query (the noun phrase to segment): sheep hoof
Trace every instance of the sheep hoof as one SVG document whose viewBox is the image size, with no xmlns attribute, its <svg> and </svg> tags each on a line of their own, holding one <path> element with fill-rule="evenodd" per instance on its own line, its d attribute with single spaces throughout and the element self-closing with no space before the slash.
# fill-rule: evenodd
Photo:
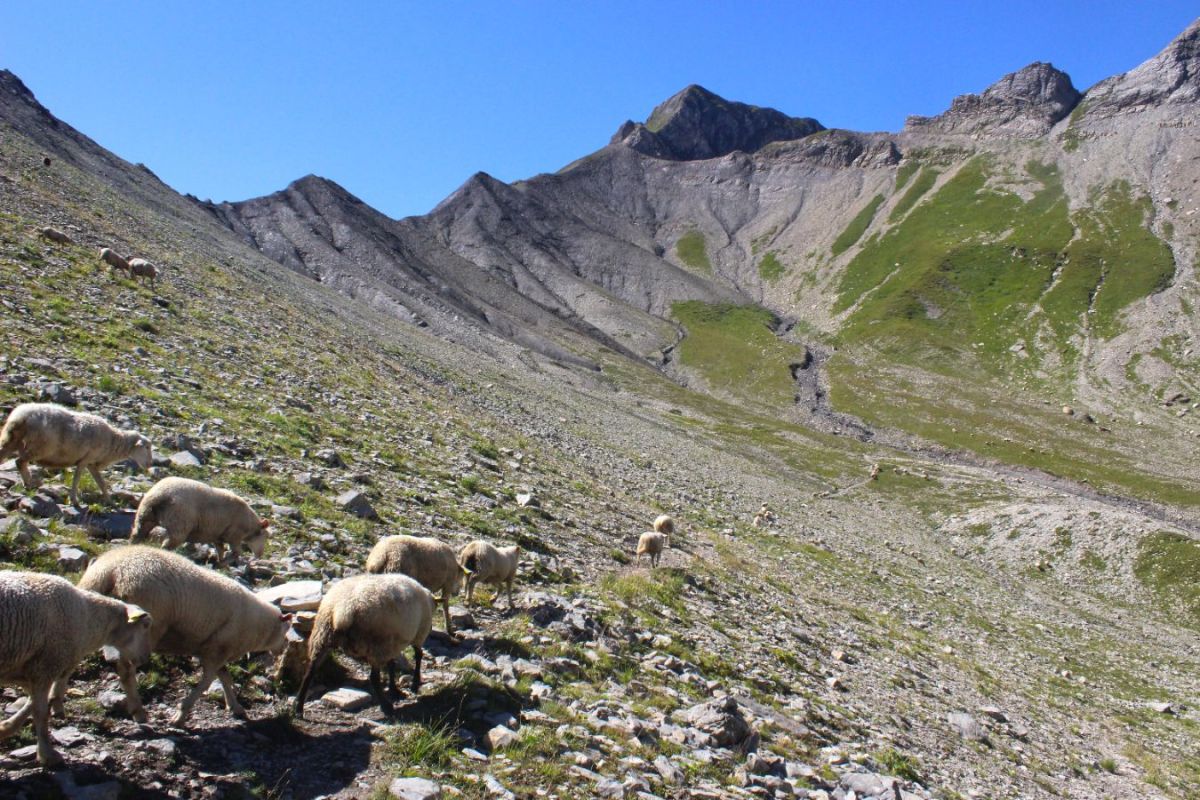
<svg viewBox="0 0 1200 800">
<path fill-rule="evenodd" d="M 64 757 L 56 751 L 51 750 L 49 753 L 39 753 L 38 763 L 44 769 L 55 769 L 63 766 L 65 762 Z"/>
</svg>

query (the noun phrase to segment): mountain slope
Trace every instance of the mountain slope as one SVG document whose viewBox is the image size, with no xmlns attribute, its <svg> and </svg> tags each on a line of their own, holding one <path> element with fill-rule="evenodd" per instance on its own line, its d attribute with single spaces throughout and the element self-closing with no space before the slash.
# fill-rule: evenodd
<svg viewBox="0 0 1200 800">
<path fill-rule="evenodd" d="M 154 478 L 179 473 L 238 490 L 273 520 L 268 555 L 232 573 L 248 583 L 352 575 L 379 536 L 405 530 L 462 544 L 478 536 L 524 547 L 517 612 L 505 614 L 483 601 L 459 644 L 432 637 L 422 692 L 399 703 L 396 719 L 311 702 L 308 720 L 294 721 L 263 660 L 239 660 L 236 673 L 252 722 L 237 724 L 216 704 L 200 703 L 195 729 L 150 737 L 96 702 L 117 683 L 97 657 L 78 671 L 66 709 L 81 737 L 55 778 L 9 756 L 0 788 L 14 796 L 55 797 L 74 786 L 133 797 L 280 794 L 358 798 L 383 793 L 397 775 L 425 775 L 470 799 L 490 793 L 487 775 L 519 796 L 576 797 L 608 792 L 695 793 L 718 798 L 812 792 L 888 795 L 893 778 L 907 796 L 1191 798 L 1200 790 L 1195 738 L 1200 650 L 1194 522 L 1185 506 L 1147 507 L 1042 474 L 919 446 L 893 447 L 813 429 L 720 396 L 789 394 L 778 383 L 823 364 L 866 411 L 897 408 L 933 440 L 952 426 L 1024 453 L 1005 431 L 1052 451 L 1073 437 L 1090 443 L 1067 462 L 1101 469 L 1117 450 L 1096 428 L 987 371 L 1007 354 L 983 353 L 918 317 L 899 321 L 918 341 L 910 354 L 872 332 L 869 302 L 835 309 L 849 264 L 964 193 L 1013 217 L 1015 231 L 984 229 L 980 235 L 1060 242 L 1060 227 L 1112 226 L 1101 205 L 1073 206 L 1083 158 L 1121 135 L 1064 145 L 1069 117 L 1039 146 L 1067 151 L 1076 170 L 1028 168 L 1026 144 L 996 149 L 986 167 L 931 134 L 867 135 L 833 130 L 702 161 L 656 160 L 617 144 L 556 174 L 507 188 L 480 176 L 425 219 L 390 222 L 317 179 L 243 214 L 199 206 L 98 146 L 18 93 L 0 95 L 0 407 L 67 392 L 84 407 L 149 433 L 160 457 L 151 477 L 110 472 L 118 491 L 110 506 L 85 482 L 85 514 L 65 507 L 57 480 L 33 494 L 1 468 L 0 564 L 62 572 L 61 544 L 101 551 Z M 665 369 L 705 378 L 713 394 L 692 391 L 587 333 L 585 282 L 646 330 L 644 342 L 673 341 L 666 315 L 687 321 Z M 490 287 L 468 295 L 484 273 L 569 308 L 532 332 L 601 366 L 600 371 L 517 345 L 488 326 L 502 304 L 521 322 L 547 305 Z M 687 713 L 728 693 L 761 739 L 755 756 L 704 740 Z M 1173 471 L 1186 461 L 1178 399 L 1145 423 L 1163 466 L 1133 453 L 1125 477 Z M 163 727 L 195 668 L 159 657 L 146 688 L 153 724 Z M 102 242 L 152 258 L 166 271 L 156 290 L 112 277 L 94 255 Z M 676 515 L 681 529 L 656 572 L 628 564 L 638 533 L 661 511 Z M 901 264 L 885 283 L 910 279 L 921 291 L 988 296 L 969 269 L 942 287 L 919 266 Z M 590 259 L 587 241 L 553 242 L 560 221 L 604 253 L 642 251 L 653 275 Z M 1145 308 L 1180 289 L 1188 269 L 1175 236 L 1172 287 L 1133 302 Z M 365 493 L 382 520 L 357 518 L 337 498 L 350 489 Z M 498 719 L 518 728 L 504 753 L 482 753 Z M 365 672 L 347 660 L 326 685 L 366 687 Z M 944 302 L 947 316 L 975 331 L 988 315 Z M 70 233 L 73 246 L 39 240 L 44 224 Z M 763 501 L 780 515 L 771 528 L 750 524 Z M 1025 321 L 1000 314 L 997 332 L 1024 331 Z M 1175 129 L 1162 129 L 1163 146 L 1183 148 Z M 1028 248 L 1023 266 L 1032 273 L 1041 254 Z M 1023 204 L 1048 221 L 1034 230 Z M 403 319 L 428 314 L 428 331 Z M 743 306 L 748 296 L 781 313 Z"/>
</svg>

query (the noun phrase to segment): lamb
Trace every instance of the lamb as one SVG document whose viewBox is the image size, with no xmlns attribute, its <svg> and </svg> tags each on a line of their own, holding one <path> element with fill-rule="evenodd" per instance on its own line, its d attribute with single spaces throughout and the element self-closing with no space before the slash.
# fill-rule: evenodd
<svg viewBox="0 0 1200 800">
<path fill-rule="evenodd" d="M 69 495 L 73 505 L 79 507 L 77 491 L 82 468 L 86 468 L 92 475 L 106 500 L 110 493 L 99 470 L 120 460 L 131 459 L 142 469 L 148 469 L 152 460 L 151 443 L 146 437 L 133 430 L 118 430 L 100 417 L 90 414 L 72 411 L 54 404 L 29 403 L 19 405 L 10 413 L 0 433 L 0 462 L 14 455 L 26 489 L 37 488 L 27 466 L 32 463 L 56 469 L 76 468 Z"/>
<path fill-rule="evenodd" d="M 47 240 L 62 244 L 73 244 L 73 240 L 66 234 L 52 227 L 44 227 L 39 231 L 39 235 Z"/>
<path fill-rule="evenodd" d="M 495 585 L 506 584 L 510 610 L 514 607 L 513 586 L 518 565 L 519 547 L 515 545 L 503 548 L 497 548 L 483 540 L 476 540 L 465 546 L 459 553 L 458 562 L 467 577 L 467 604 L 471 605 L 473 598 L 473 590 L 478 581 Z"/>
<path fill-rule="evenodd" d="M 279 655 L 290 640 L 299 636 L 291 630 L 292 618 L 230 578 L 195 564 L 181 555 L 148 546 L 132 545 L 111 549 L 92 562 L 80 580 L 79 587 L 144 607 L 154 619 L 149 631 L 149 649 L 160 653 L 197 656 L 202 669 L 199 681 L 183 701 L 171 724 L 183 725 L 199 697 L 209 688 L 215 676 L 220 678 L 226 705 L 232 716 L 245 719 L 246 713 L 235 696 L 232 678 L 225 665 L 244 654 L 264 651 Z M 116 666 L 125 691 L 128 713 L 140 724 L 149 720 L 139 697 L 134 659 L 120 658 Z"/>
<path fill-rule="evenodd" d="M 143 258 L 135 258 L 128 260 L 129 268 L 132 276 L 143 278 L 143 284 L 148 281 L 152 286 L 158 274 L 158 269 L 153 263 Z"/>
<path fill-rule="evenodd" d="M 129 261 L 108 247 L 102 247 L 98 250 L 100 259 L 109 264 L 112 269 L 120 271 L 127 275 L 131 275 L 130 266 Z"/>
<path fill-rule="evenodd" d="M 0 725 L 0 740 L 17 733 L 31 714 L 37 737 L 38 762 L 45 767 L 61 764 L 63 759 L 50 742 L 48 727 L 51 687 L 57 682 L 65 687 L 66 679 L 84 657 L 104 645 L 116 648 L 122 659 L 141 663 L 148 655 L 151 618 L 142 608 L 76 588 L 61 577 L 25 572 L 2 572 L 0 579 L 0 681 L 18 684 L 28 691 L 29 698 L 25 705 Z M 62 712 L 61 704 L 56 702 L 56 711 Z"/>
<path fill-rule="evenodd" d="M 636 554 L 638 563 L 643 555 L 649 555 L 652 568 L 657 567 L 662 552 L 667 543 L 667 535 L 656 531 L 648 531 L 641 534 L 639 538 Z"/>
<path fill-rule="evenodd" d="M 269 521 L 259 518 L 247 502 L 230 491 L 213 487 L 199 481 L 178 477 L 169 477 L 159 481 L 143 496 L 134 520 L 131 541 L 140 542 L 152 533 L 161 538 L 163 547 L 174 549 L 187 542 L 212 544 L 215 548 L 218 562 L 223 567 L 229 559 L 236 561 L 241 547 L 245 546 L 258 558 L 262 557 L 267 540 Z M 225 553 L 226 544 L 230 551 Z"/>
<path fill-rule="evenodd" d="M 382 690 L 380 668 L 388 664 L 390 690 L 397 696 L 394 660 L 401 656 L 405 647 L 412 646 L 414 664 L 412 694 L 418 694 L 421 682 L 422 646 L 431 630 L 434 602 L 431 594 L 411 577 L 398 574 L 366 574 L 345 579 L 333 585 L 321 601 L 308 646 L 309 662 L 296 698 L 295 717 L 301 718 L 313 675 L 332 649 L 339 648 L 352 657 L 366 662 L 370 667 L 370 685 L 381 710 L 388 717 L 394 709 Z"/>
<path fill-rule="evenodd" d="M 450 598 L 461 590 L 464 575 L 459 566 L 454 550 L 447 544 L 435 538 L 394 535 L 379 540 L 373 548 L 366 563 L 366 573 L 398 573 L 410 576 L 431 592 L 441 592 L 440 602 L 443 608 L 446 634 L 453 635 L 449 611 Z"/>
<path fill-rule="evenodd" d="M 653 523 L 653 530 L 667 536 L 669 546 L 669 537 L 675 533 L 675 522 L 671 516 L 663 514 L 657 517 Z"/>
</svg>

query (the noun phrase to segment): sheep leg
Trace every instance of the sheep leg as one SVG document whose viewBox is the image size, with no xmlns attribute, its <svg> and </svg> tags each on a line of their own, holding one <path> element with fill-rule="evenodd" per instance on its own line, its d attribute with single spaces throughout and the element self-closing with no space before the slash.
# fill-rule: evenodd
<svg viewBox="0 0 1200 800">
<path fill-rule="evenodd" d="M 0 740 L 6 739 L 17 733 L 22 727 L 31 714 L 33 709 L 32 700 L 27 697 L 23 706 L 18 709 L 15 713 L 0 724 Z"/>
<path fill-rule="evenodd" d="M 88 465 L 87 468 L 101 491 L 103 499 L 107 501 L 109 498 L 109 489 L 99 469 L 96 465 Z"/>
<path fill-rule="evenodd" d="M 117 661 L 117 670 L 126 698 L 126 707 L 129 714 L 138 724 L 147 724 L 148 716 L 140 699 L 137 683 L 136 668 L 132 663 L 123 658 Z"/>
<path fill-rule="evenodd" d="M 397 659 L 390 659 L 388 663 L 388 677 L 389 685 L 388 687 L 393 697 L 401 697 L 400 692 L 396 681 L 397 663 Z"/>
<path fill-rule="evenodd" d="M 295 706 L 295 715 L 298 719 L 302 719 L 304 706 L 308 691 L 310 687 L 312 676 L 321 665 L 329 653 L 329 649 L 327 648 L 321 650 L 309 660 L 309 664 L 306 670 L 296 697 Z"/>
<path fill-rule="evenodd" d="M 36 490 L 38 486 L 33 477 L 29 469 L 29 462 L 22 458 L 18 457 L 16 464 L 24 485 L 28 490 Z"/>
<path fill-rule="evenodd" d="M 467 581 L 467 596 L 466 594 L 468 608 L 473 605 L 473 592 L 477 579 L 473 574 L 468 576 Z"/>
<path fill-rule="evenodd" d="M 509 610 L 511 611 L 515 609 L 514 593 L 514 582 L 515 578 L 510 578 L 507 582 L 507 590 L 509 605 Z"/>
<path fill-rule="evenodd" d="M 82 465 L 76 465 L 75 469 L 74 476 L 70 490 L 70 496 L 72 504 L 75 508 L 80 508 L 78 500 L 78 487 L 83 467 Z"/>
<path fill-rule="evenodd" d="M 378 666 L 372 666 L 370 674 L 370 682 L 371 688 L 379 704 L 380 709 L 384 715 L 389 717 L 393 715 L 394 709 L 391 703 L 385 696 L 383 689 L 380 670 Z"/>
<path fill-rule="evenodd" d="M 247 713 L 238 700 L 235 693 L 233 680 L 231 675 L 228 670 L 227 666 L 223 666 L 218 670 L 217 675 L 219 679 L 223 690 L 226 706 L 232 715 L 239 719 L 247 719 Z"/>
<path fill-rule="evenodd" d="M 413 644 L 414 660 L 414 664 L 412 690 L 413 695 L 418 694 L 421 686 L 421 666 L 423 655 L 423 651 L 420 645 Z"/>
<path fill-rule="evenodd" d="M 33 686 L 30 696 L 34 728 L 36 733 L 37 739 L 38 763 L 45 768 L 54 767 L 63 764 L 63 757 L 56 751 L 51 742 L 49 734 L 49 694 L 51 686 L 49 682 L 41 682 Z"/>
<path fill-rule="evenodd" d="M 202 660 L 201 665 L 201 675 L 199 680 L 183 701 L 178 712 L 172 719 L 172 724 L 181 727 L 185 724 L 186 720 L 195 704 L 203 693 L 210 687 L 217 674 L 219 668 L 212 663 Z"/>
<path fill-rule="evenodd" d="M 453 632 L 449 610 L 449 595 L 444 589 L 443 591 L 442 604 L 443 608 L 446 634 L 450 637 L 453 637 Z"/>
<path fill-rule="evenodd" d="M 65 718 L 65 697 L 67 686 L 67 677 L 54 682 L 50 695 L 50 700 L 51 714 L 60 718 Z"/>
</svg>

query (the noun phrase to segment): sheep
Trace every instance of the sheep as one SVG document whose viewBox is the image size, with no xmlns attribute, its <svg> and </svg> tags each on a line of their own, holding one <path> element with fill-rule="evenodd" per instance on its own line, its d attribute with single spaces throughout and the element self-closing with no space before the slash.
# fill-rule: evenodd
<svg viewBox="0 0 1200 800">
<path fill-rule="evenodd" d="M 26 704 L 0 724 L 0 740 L 17 733 L 31 714 L 37 738 L 38 761 L 44 768 L 61 764 L 64 760 L 51 744 L 48 728 L 51 687 L 57 683 L 64 685 L 68 676 L 85 656 L 103 645 L 116 648 L 121 658 L 140 663 L 148 657 L 151 619 L 143 608 L 76 588 L 61 577 L 25 572 L 2 572 L 0 579 L 0 682 L 19 684 L 29 692 Z M 56 711 L 62 712 L 61 697 L 56 704 Z"/>
<path fill-rule="evenodd" d="M 389 670 L 389 686 L 394 695 L 399 695 L 395 679 L 395 660 L 401 656 L 405 647 L 413 648 L 413 673 L 412 694 L 418 694 L 421 683 L 422 647 L 432 628 L 434 602 L 431 593 L 409 576 L 397 574 L 366 574 L 345 579 L 333 585 L 321 600 L 308 645 L 309 661 L 295 701 L 295 716 L 301 719 L 313 675 L 333 648 L 339 648 L 352 657 L 365 662 L 370 666 L 370 685 L 381 710 L 388 717 L 393 713 L 392 703 L 385 697 L 381 681 L 380 668 L 386 664 Z"/>
<path fill-rule="evenodd" d="M 158 274 L 158 269 L 153 263 L 143 258 L 135 258 L 130 259 L 128 263 L 130 271 L 132 276 L 143 278 L 143 283 L 149 282 L 152 286 Z"/>
<path fill-rule="evenodd" d="M 45 227 L 39 230 L 39 236 L 50 241 L 62 244 L 73 244 L 73 240 L 66 234 L 52 227 Z"/>
<path fill-rule="evenodd" d="M 227 708 L 234 717 L 245 719 L 247 714 L 236 698 L 227 663 L 245 654 L 265 651 L 276 655 L 285 650 L 288 641 L 299 636 L 291 630 L 292 615 L 282 613 L 278 607 L 262 599 L 232 579 L 194 563 L 178 554 L 147 546 L 132 545 L 110 549 L 91 563 L 78 583 L 80 587 L 145 607 L 153 620 L 148 637 L 151 651 L 199 658 L 202 675 L 172 719 L 172 724 L 183 726 L 198 698 L 208 689 L 216 676 L 220 679 Z M 125 691 L 128 714 L 143 725 L 149 720 L 138 693 L 135 661 L 121 657 L 116 667 Z"/>
<path fill-rule="evenodd" d="M 510 610 L 514 607 L 513 586 L 518 565 L 519 547 L 515 545 L 503 548 L 497 548 L 483 540 L 476 540 L 465 546 L 459 553 L 458 561 L 462 570 L 467 577 L 467 602 L 469 606 L 473 600 L 473 590 L 478 581 L 495 585 L 506 584 Z"/>
<path fill-rule="evenodd" d="M 131 274 L 129 261 L 108 247 L 101 247 L 99 250 L 99 258 L 103 261 L 109 264 L 111 269 L 115 271 L 121 271 L 130 277 Z"/>
<path fill-rule="evenodd" d="M 200 481 L 177 477 L 168 477 L 159 481 L 143 496 L 134 519 L 131 541 L 140 542 L 152 533 L 161 538 L 163 547 L 174 549 L 187 542 L 212 544 L 216 550 L 218 564 L 223 566 L 230 560 L 236 561 L 241 547 L 245 546 L 257 558 L 261 558 L 267 541 L 269 521 L 259 518 L 247 502 L 230 491 L 212 487 Z"/>
<path fill-rule="evenodd" d="M 657 516 L 653 523 L 653 530 L 668 536 L 667 542 L 669 547 L 669 537 L 675 533 L 675 522 L 671 516 L 664 514 Z"/>
<path fill-rule="evenodd" d="M 131 459 L 142 469 L 148 469 L 152 460 L 151 443 L 144 435 L 132 430 L 118 430 L 98 416 L 69 410 L 58 405 L 42 403 L 25 403 L 13 409 L 0 432 L 0 462 L 14 455 L 25 487 L 33 490 L 37 487 L 27 467 L 31 463 L 62 470 L 74 466 L 75 472 L 70 491 L 71 504 L 79 508 L 77 491 L 82 469 L 87 467 L 107 501 L 110 492 L 99 470 L 120 460 Z"/>
<path fill-rule="evenodd" d="M 667 542 L 667 535 L 656 531 L 648 531 L 640 534 L 636 554 L 636 560 L 640 563 L 641 556 L 649 555 L 652 568 L 656 568 L 662 552 Z"/>
<path fill-rule="evenodd" d="M 464 575 L 460 568 L 454 550 L 447 544 L 435 538 L 396 535 L 386 537 L 378 541 L 368 557 L 365 568 L 367 573 L 396 573 L 408 575 L 431 592 L 441 592 L 441 599 L 435 598 L 443 607 L 445 630 L 448 635 L 453 635 L 449 610 L 450 598 L 461 591 Z"/>
</svg>

